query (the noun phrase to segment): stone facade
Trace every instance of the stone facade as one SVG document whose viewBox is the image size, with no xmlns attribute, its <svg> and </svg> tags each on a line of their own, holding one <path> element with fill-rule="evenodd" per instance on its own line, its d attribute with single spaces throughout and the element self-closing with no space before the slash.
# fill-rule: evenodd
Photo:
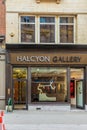
<svg viewBox="0 0 87 130">
<path fill-rule="evenodd" d="M 70 0 L 61 0 L 59 4 L 57 4 L 55 0 L 41 0 L 40 3 L 37 3 L 36 0 L 14 0 L 12 1 L 6 0 L 6 32 L 6 43 L 19 43 L 20 41 L 20 30 L 19 19 L 20 15 L 46 15 L 51 16 L 49 15 L 56 16 L 74 16 L 75 18 L 75 42 L 73 43 L 78 44 L 86 44 L 87 42 L 87 31 L 86 27 L 87 19 L 87 1 L 85 0 L 74 0 L 76 1 Z M 11 33 L 15 34 L 14 35 L 14 37 L 11 37 Z"/>
<path fill-rule="evenodd" d="M 6 0 L 6 43 L 8 43 L 12 44 L 13 43 L 18 44 L 20 43 L 21 45 L 21 33 L 20 29 L 21 29 L 20 21 L 20 17 L 23 16 L 29 16 L 27 15 L 35 16 L 36 20 L 36 23 L 35 30 L 39 30 L 39 17 L 42 16 L 54 16 L 56 21 L 55 28 L 56 32 L 55 43 L 57 44 L 61 43 L 59 41 L 59 32 L 58 28 L 59 22 L 58 24 L 59 17 L 63 16 L 68 17 L 74 17 L 74 30 L 73 34 L 74 36 L 74 40 L 73 44 L 87 44 L 87 30 L 86 26 L 87 22 L 87 0 L 11 0 L 13 1 Z M 38 44 L 41 42 L 37 39 L 40 39 L 39 34 L 40 33 L 36 33 L 35 38 L 35 43 Z M 70 106 L 67 106 L 66 109 L 70 109 Z M 44 111 L 44 107 L 40 106 L 42 110 L 43 109 Z M 32 109 L 32 105 L 31 107 L 30 105 L 29 109 Z M 37 106 L 38 107 L 33 108 L 36 109 L 39 107 Z M 56 106 L 54 109 L 56 110 Z M 73 103 L 73 100 L 72 101 Z M 60 108 L 61 110 L 61 107 Z"/>
</svg>

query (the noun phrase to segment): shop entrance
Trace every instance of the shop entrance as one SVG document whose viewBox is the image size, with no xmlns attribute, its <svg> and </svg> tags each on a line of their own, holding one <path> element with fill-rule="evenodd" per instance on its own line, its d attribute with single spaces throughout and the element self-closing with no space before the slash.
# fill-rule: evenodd
<svg viewBox="0 0 87 130">
<path fill-rule="evenodd" d="M 71 69 L 70 70 L 70 75 L 71 73 L 70 78 L 71 78 L 70 83 L 70 92 L 71 104 L 71 108 L 75 108 L 84 109 L 84 88 L 82 88 L 86 86 L 83 86 L 84 82 L 84 70 L 82 67 L 81 69 L 79 68 L 80 69 L 76 68 L 75 69 L 73 68 Z"/>
<path fill-rule="evenodd" d="M 27 75 L 27 69 L 25 68 L 13 68 L 13 109 L 27 109 L 27 78 L 26 80 L 27 76 L 26 73 Z"/>
</svg>

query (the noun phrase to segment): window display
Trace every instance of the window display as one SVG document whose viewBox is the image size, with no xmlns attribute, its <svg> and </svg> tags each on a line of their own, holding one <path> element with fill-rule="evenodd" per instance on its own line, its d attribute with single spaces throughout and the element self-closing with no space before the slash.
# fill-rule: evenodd
<svg viewBox="0 0 87 130">
<path fill-rule="evenodd" d="M 32 78 L 31 87 L 31 96 L 32 102 L 49 102 L 51 101 L 54 102 L 52 101 L 57 102 L 65 102 L 67 101 L 66 97 L 67 99 L 67 86 L 66 73 L 66 69 L 62 68 L 45 67 L 44 67 L 35 67 L 31 69 Z"/>
</svg>

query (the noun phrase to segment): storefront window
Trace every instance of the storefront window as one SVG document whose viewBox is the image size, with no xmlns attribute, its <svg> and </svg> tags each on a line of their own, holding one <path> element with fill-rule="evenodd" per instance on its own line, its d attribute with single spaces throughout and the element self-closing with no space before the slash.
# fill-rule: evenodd
<svg viewBox="0 0 87 130">
<path fill-rule="evenodd" d="M 18 67 L 20 68 L 16 67 L 14 68 L 13 69 L 13 99 L 14 109 L 26 109 L 27 95 L 27 68 L 22 68 Z"/>
<path fill-rule="evenodd" d="M 21 42 L 35 42 L 35 17 L 33 16 L 21 16 Z"/>
<path fill-rule="evenodd" d="M 33 67 L 31 70 L 32 79 L 31 84 L 31 96 L 32 102 L 51 102 L 49 101 L 54 102 L 67 102 L 67 85 L 66 70 L 65 68 L 61 68 L 47 67 Z"/>
<path fill-rule="evenodd" d="M 27 79 L 27 69 L 25 68 L 15 68 L 17 67 L 13 68 L 13 79 Z"/>
<path fill-rule="evenodd" d="M 40 17 L 40 42 L 43 43 L 51 43 L 55 42 L 55 17 Z"/>
<path fill-rule="evenodd" d="M 73 43 L 74 41 L 74 18 L 72 17 L 60 17 L 60 43 Z"/>
</svg>

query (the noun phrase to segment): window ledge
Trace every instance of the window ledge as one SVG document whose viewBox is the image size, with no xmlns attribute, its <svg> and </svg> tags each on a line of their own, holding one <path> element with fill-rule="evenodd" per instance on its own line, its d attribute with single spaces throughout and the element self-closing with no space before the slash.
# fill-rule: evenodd
<svg viewBox="0 0 87 130">
<path fill-rule="evenodd" d="M 36 0 L 37 3 L 40 3 L 42 1 L 40 0 Z M 60 2 L 60 0 L 56 0 L 56 3 L 59 4 Z"/>
</svg>

